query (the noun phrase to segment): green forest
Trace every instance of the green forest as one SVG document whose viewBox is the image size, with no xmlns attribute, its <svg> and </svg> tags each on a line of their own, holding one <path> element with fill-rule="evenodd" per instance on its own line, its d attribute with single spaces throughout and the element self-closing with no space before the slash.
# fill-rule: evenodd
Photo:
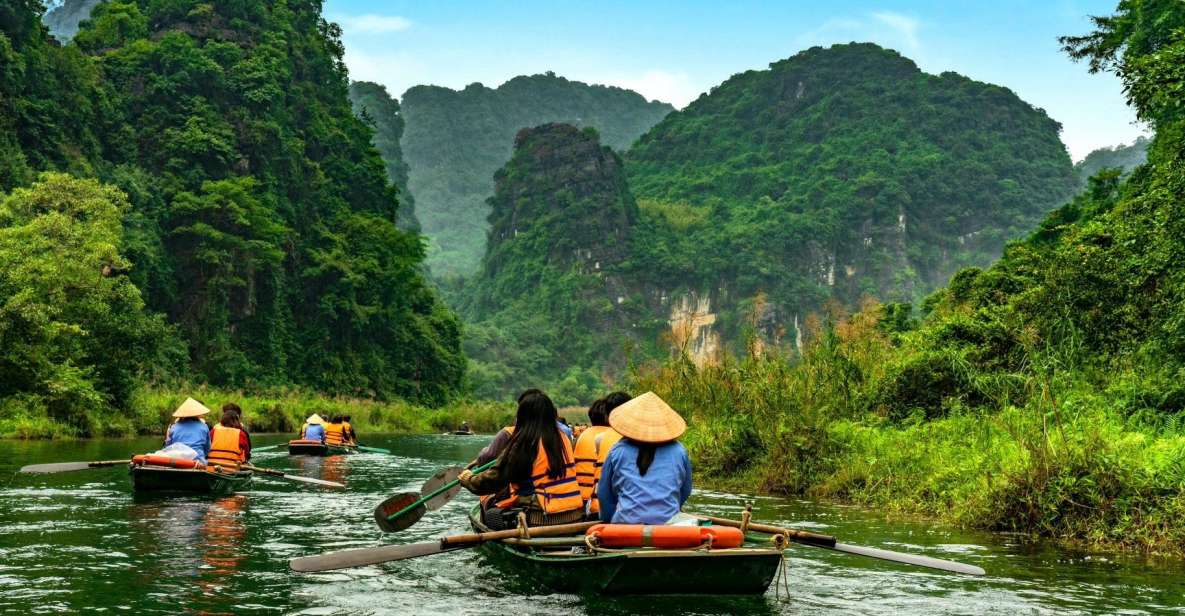
<svg viewBox="0 0 1185 616">
<path fill-rule="evenodd" d="M 40 21 L 43 8 L 38 0 L 21 0 L 0 6 L 0 185 L 4 264 L 0 287 L 0 398 L 5 405 L 0 433 L 21 425 L 40 425 L 48 433 L 91 434 L 126 430 L 132 390 L 145 380 L 253 388 L 299 386 L 330 394 L 439 404 L 460 392 L 464 376 L 460 323 L 424 279 L 422 239 L 396 226 L 400 202 L 367 123 L 352 114 L 338 28 L 321 17 L 319 2 L 210 4 L 196 1 L 112 1 L 98 5 L 69 46 L 52 42 Z M 387 123 L 389 110 L 377 109 L 368 116 Z"/>
<path fill-rule="evenodd" d="M 464 285 L 457 278 L 475 273 L 486 248 L 488 206 L 485 201 L 494 196 L 494 173 L 510 160 L 515 136 L 518 130 L 551 122 L 560 122 L 597 129 L 606 144 L 620 151 L 629 147 L 634 141 L 673 109 L 668 103 L 650 102 L 635 92 L 620 88 L 585 84 L 550 73 L 516 77 L 493 89 L 476 82 L 459 91 L 437 86 L 414 86 L 401 96 L 407 127 L 403 142 L 404 155 L 410 167 L 409 190 L 418 198 L 419 216 L 430 245 L 428 261 L 432 274 L 446 283 L 449 289 Z"/>
</svg>

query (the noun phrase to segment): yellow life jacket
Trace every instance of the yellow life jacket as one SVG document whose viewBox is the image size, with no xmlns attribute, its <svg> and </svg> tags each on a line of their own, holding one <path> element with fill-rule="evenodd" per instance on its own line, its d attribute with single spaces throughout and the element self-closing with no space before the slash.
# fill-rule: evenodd
<svg viewBox="0 0 1185 616">
<path fill-rule="evenodd" d="M 560 436 L 564 451 L 564 473 L 559 479 L 550 478 L 549 461 L 542 442 L 539 443 L 537 456 L 532 471 L 532 475 L 527 481 L 519 483 L 511 482 L 509 496 L 496 504 L 499 508 L 513 507 L 519 496 L 533 495 L 543 511 L 550 514 L 578 510 L 583 507 L 579 486 L 576 479 L 574 454 L 570 442 L 561 431 Z"/>
<path fill-rule="evenodd" d="M 614 444 L 622 438 L 620 434 L 608 426 L 592 426 L 584 430 L 575 447 L 576 474 L 583 500 L 587 503 L 587 511 L 591 513 L 599 512 L 599 502 L 597 498 L 597 486 L 602 474 L 602 468 L 609 451 Z"/>
<path fill-rule="evenodd" d="M 220 425 L 215 425 L 211 432 L 211 445 L 207 460 L 207 467 L 211 468 L 215 465 L 221 466 L 221 473 L 238 472 L 240 463 L 246 460 L 245 452 L 240 448 L 240 438 L 241 430 Z"/>
<path fill-rule="evenodd" d="M 325 426 L 325 443 L 328 445 L 341 445 L 345 443 L 345 433 L 343 424 L 337 423 L 331 423 L 326 425 Z"/>
</svg>

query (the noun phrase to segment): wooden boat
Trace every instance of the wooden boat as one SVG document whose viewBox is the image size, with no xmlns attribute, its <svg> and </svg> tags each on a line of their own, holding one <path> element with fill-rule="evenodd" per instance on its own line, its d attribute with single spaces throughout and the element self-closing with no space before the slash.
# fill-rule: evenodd
<svg viewBox="0 0 1185 616">
<path fill-rule="evenodd" d="M 247 470 L 226 474 L 208 471 L 203 468 L 173 468 L 151 465 L 130 465 L 130 471 L 134 492 L 209 494 L 228 494 L 247 487 L 251 481 L 253 473 Z"/>
<path fill-rule="evenodd" d="M 556 592 L 618 594 L 760 595 L 766 591 L 783 562 L 782 552 L 767 543 L 753 543 L 739 548 L 707 550 L 665 550 L 646 548 L 605 550 L 592 553 L 573 553 L 572 541 L 540 540 L 545 545 L 528 547 L 502 542 L 486 542 L 479 549 L 491 562 Z M 491 531 L 481 521 L 479 507 L 469 512 L 470 523 L 477 532 Z"/>
<path fill-rule="evenodd" d="M 472 431 L 465 431 L 457 430 L 452 432 L 453 435 L 475 435 L 476 433 Z"/>
<path fill-rule="evenodd" d="M 290 455 L 305 455 L 318 456 L 341 455 L 356 453 L 359 449 L 354 445 L 330 445 L 315 441 L 299 439 L 289 440 L 288 449 Z"/>
</svg>

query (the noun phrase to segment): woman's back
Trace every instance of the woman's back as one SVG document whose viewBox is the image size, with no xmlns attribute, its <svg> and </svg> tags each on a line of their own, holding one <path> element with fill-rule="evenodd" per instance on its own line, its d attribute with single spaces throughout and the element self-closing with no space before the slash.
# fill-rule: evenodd
<svg viewBox="0 0 1185 616">
<path fill-rule="evenodd" d="M 602 520 L 618 523 L 639 524 L 663 524 L 678 514 L 691 491 L 691 464 L 686 450 L 681 443 L 674 441 L 655 446 L 653 461 L 643 476 L 637 464 L 639 444 L 624 438 L 612 447 L 602 469 L 602 477 L 597 487 Z"/>
<path fill-rule="evenodd" d="M 195 450 L 198 454 L 198 460 L 205 463 L 209 450 L 209 428 L 206 423 L 198 419 L 183 419 L 173 424 L 169 429 L 165 442 L 166 446 L 176 443 L 181 443 Z"/>
</svg>

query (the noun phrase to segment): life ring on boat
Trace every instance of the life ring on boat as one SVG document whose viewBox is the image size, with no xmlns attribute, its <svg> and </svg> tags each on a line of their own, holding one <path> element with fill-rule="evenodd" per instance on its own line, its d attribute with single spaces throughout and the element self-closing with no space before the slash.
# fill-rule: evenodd
<svg viewBox="0 0 1185 616">
<path fill-rule="evenodd" d="M 204 465 L 195 460 L 189 460 L 174 458 L 166 456 L 150 454 L 137 455 L 132 458 L 133 465 L 149 465 L 166 467 L 170 468 L 187 469 L 197 468 Z"/>
<path fill-rule="evenodd" d="M 687 548 L 696 547 L 710 542 L 713 548 L 736 548 L 743 544 L 744 534 L 737 528 L 714 526 L 689 526 L 622 524 L 599 524 L 587 529 L 586 535 L 595 536 L 600 546 L 612 548 L 623 547 Z"/>
</svg>

